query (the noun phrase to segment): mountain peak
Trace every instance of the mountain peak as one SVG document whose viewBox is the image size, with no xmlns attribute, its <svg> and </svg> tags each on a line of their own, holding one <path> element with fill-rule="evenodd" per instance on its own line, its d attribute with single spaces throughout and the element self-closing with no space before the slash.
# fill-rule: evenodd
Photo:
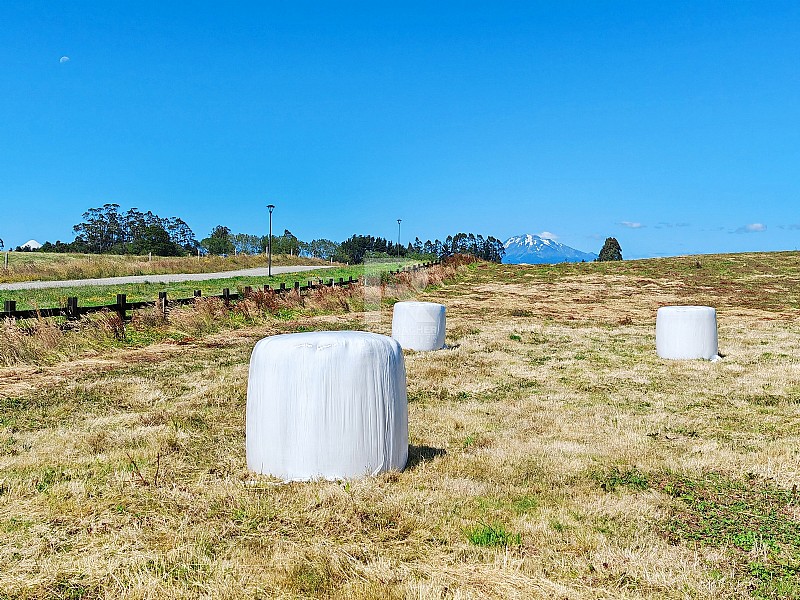
<svg viewBox="0 0 800 600">
<path fill-rule="evenodd" d="M 560 243 L 550 238 L 544 238 L 534 234 L 521 234 L 510 238 L 504 243 L 505 253 L 503 262 L 510 264 L 551 264 L 563 262 L 570 262 L 593 261 L 597 258 L 596 254 L 583 252 Z"/>
</svg>

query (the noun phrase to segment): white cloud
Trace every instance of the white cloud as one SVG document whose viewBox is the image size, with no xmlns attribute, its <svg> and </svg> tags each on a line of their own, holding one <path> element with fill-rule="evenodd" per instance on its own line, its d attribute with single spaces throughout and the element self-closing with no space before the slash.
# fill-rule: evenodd
<svg viewBox="0 0 800 600">
<path fill-rule="evenodd" d="M 63 64 L 70 61 L 70 58 L 67 56 L 62 56 L 59 60 L 60 63 Z"/>
<path fill-rule="evenodd" d="M 537 234 L 540 238 L 553 240 L 554 241 L 558 241 L 556 240 L 560 237 L 558 235 L 548 231 L 543 231 Z"/>
<path fill-rule="evenodd" d="M 620 222 L 620 224 L 626 227 L 636 229 L 644 227 L 643 223 L 637 222 L 624 221 Z"/>
<path fill-rule="evenodd" d="M 762 232 L 767 230 L 766 224 L 758 223 L 752 223 L 736 229 L 735 233 L 741 233 Z"/>
</svg>

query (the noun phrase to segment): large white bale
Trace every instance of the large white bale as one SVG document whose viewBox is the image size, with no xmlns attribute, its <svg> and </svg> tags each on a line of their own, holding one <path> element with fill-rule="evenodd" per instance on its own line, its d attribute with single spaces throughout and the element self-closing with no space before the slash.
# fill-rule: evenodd
<svg viewBox="0 0 800 600">
<path fill-rule="evenodd" d="M 401 348 L 395 340 L 378 334 L 354 331 L 325 331 L 272 336 L 261 340 L 256 344 L 251 357 L 248 386 L 246 425 L 247 466 L 250 470 L 275 476 L 286 481 L 329 480 L 360 477 L 405 468 L 408 454 L 408 415 L 405 365 Z"/>
<path fill-rule="evenodd" d="M 396 303 L 393 310 L 392 331 L 392 337 L 399 342 L 402 348 L 420 351 L 438 350 L 444 348 L 446 325 L 445 306 L 439 303 L 406 301 Z"/>
<path fill-rule="evenodd" d="M 702 306 L 667 306 L 658 308 L 656 326 L 656 341 L 657 353 L 661 358 L 670 359 L 718 359 L 718 340 L 716 316 L 716 312 L 714 308 Z"/>
</svg>

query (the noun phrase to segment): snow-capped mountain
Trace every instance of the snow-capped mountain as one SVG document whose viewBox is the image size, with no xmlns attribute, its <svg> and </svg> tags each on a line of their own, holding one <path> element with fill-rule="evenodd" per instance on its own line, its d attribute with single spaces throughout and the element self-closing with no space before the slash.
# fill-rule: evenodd
<svg viewBox="0 0 800 600">
<path fill-rule="evenodd" d="M 597 259 L 597 254 L 580 251 L 550 239 L 531 234 L 526 234 L 509 238 L 504 244 L 505 252 L 502 262 L 510 264 L 550 264 L 564 262 L 579 262 L 584 261 L 589 262 Z"/>
</svg>

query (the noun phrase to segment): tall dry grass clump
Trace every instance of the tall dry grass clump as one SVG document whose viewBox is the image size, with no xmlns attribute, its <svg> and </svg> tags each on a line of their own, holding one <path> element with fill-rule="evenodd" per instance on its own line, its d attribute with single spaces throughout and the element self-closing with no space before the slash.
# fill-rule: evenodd
<svg viewBox="0 0 800 600">
<path fill-rule="evenodd" d="M 3 319 L 0 323 L 0 364 L 7 366 L 22 364 L 44 364 L 76 356 L 86 352 L 102 350 L 121 342 L 125 337 L 125 324 L 116 313 L 104 311 L 88 315 L 76 322 L 60 322 L 50 318 L 42 318 L 17 321 L 10 319 Z"/>
<path fill-rule="evenodd" d="M 3 319 L 0 323 L 0 365 L 11 366 L 22 363 L 37 363 L 42 361 L 56 349 L 63 340 L 63 333 L 60 328 L 49 320 L 43 319 L 30 320 L 24 323 L 20 323 L 12 319 Z"/>
<path fill-rule="evenodd" d="M 348 313 L 358 309 L 364 303 L 359 301 L 363 295 L 363 291 L 360 286 L 348 286 L 344 287 L 323 287 L 315 289 L 307 296 L 307 304 L 324 312 L 343 312 Z"/>
</svg>

